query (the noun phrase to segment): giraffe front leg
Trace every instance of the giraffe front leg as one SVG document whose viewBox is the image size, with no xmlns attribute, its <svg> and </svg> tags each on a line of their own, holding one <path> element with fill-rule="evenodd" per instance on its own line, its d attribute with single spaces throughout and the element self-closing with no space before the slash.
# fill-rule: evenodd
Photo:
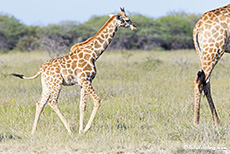
<svg viewBox="0 0 230 154">
<path fill-rule="evenodd" d="M 86 92 L 90 95 L 94 102 L 94 107 L 89 120 L 83 132 L 84 133 L 86 133 L 91 127 L 93 121 L 95 117 L 96 113 L 100 106 L 100 100 L 96 93 L 95 92 L 92 86 L 90 81 L 84 81 L 82 85 L 82 86 Z"/>
<path fill-rule="evenodd" d="M 86 103 L 87 93 L 84 89 L 84 88 L 81 87 L 81 91 L 80 106 L 80 118 L 79 125 L 80 123 L 79 130 L 79 134 L 83 134 L 84 133 L 83 128 L 84 113 L 86 108 Z"/>
</svg>

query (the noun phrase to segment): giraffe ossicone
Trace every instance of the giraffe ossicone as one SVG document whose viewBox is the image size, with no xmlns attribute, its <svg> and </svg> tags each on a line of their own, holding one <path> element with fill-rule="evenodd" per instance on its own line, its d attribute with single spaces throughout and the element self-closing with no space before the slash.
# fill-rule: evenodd
<svg viewBox="0 0 230 154">
<path fill-rule="evenodd" d="M 211 73 L 217 63 L 225 52 L 230 53 L 230 36 L 229 38 L 230 31 L 230 3 L 229 5 L 219 8 L 210 11 L 203 14 L 202 16 L 196 24 L 193 31 L 193 38 L 196 51 L 199 58 L 200 68 L 201 71 L 198 72 L 196 77 L 193 82 L 194 86 L 194 95 L 195 99 L 194 104 L 194 123 L 195 125 L 199 124 L 200 114 L 200 108 L 201 94 L 203 90 L 208 101 L 213 118 L 215 124 L 217 127 L 220 123 L 220 121 L 212 99 L 211 94 L 210 81 Z"/>
<path fill-rule="evenodd" d="M 69 124 L 58 108 L 58 104 L 57 102 L 62 85 L 68 85 L 68 86 L 77 84 L 81 86 L 80 107 L 80 120 L 79 133 L 84 133 L 88 131 L 91 127 L 93 121 L 97 111 L 100 106 L 100 100 L 94 90 L 92 86 L 92 81 L 96 75 L 96 71 L 95 62 L 104 51 L 110 43 L 119 27 L 129 28 L 132 30 L 136 30 L 136 26 L 132 22 L 126 15 L 124 9 L 121 9 L 121 13 L 116 14 L 111 16 L 101 29 L 100 29 L 96 35 L 81 43 L 78 43 L 71 47 L 70 53 L 62 57 L 54 59 L 49 60 L 43 64 L 35 75 L 31 77 L 26 77 L 22 75 L 16 74 L 11 74 L 14 76 L 19 77 L 23 79 L 32 79 L 36 78 L 41 73 L 42 93 L 40 98 L 36 104 L 36 111 L 35 118 L 32 130 L 32 134 L 35 133 L 39 119 L 41 113 L 45 105 L 48 103 L 52 109 L 56 112 L 59 117 L 70 134 L 72 130 Z M 86 108 L 86 100 L 88 94 L 94 100 L 94 107 L 89 120 L 84 130 L 83 128 L 84 112 Z"/>
</svg>

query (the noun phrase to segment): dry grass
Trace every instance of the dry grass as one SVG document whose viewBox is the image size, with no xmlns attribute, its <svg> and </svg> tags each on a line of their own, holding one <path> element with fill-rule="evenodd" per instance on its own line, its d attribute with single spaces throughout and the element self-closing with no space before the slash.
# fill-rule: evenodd
<svg viewBox="0 0 230 154">
<path fill-rule="evenodd" d="M 199 153 L 203 152 L 212 153 L 216 152 L 223 153 L 227 153 L 230 149 L 230 111 L 230 94 L 230 55 L 225 55 L 220 63 L 216 67 L 213 73 L 212 80 L 212 89 L 213 97 L 222 125 L 219 129 L 214 127 L 207 101 L 202 97 L 201 112 L 201 122 L 199 127 L 194 127 L 192 123 L 193 115 L 193 87 L 192 83 L 195 76 L 199 69 L 197 56 L 194 51 L 155 52 L 137 51 L 105 52 L 97 62 L 97 75 L 93 83 L 96 91 L 102 100 L 102 105 L 97 114 L 92 128 L 86 135 L 78 135 L 79 123 L 79 86 L 63 87 L 59 100 L 59 105 L 62 112 L 76 132 L 71 136 L 68 135 L 63 125 L 56 115 L 49 106 L 46 106 L 38 124 L 38 130 L 34 136 L 30 135 L 35 112 L 35 103 L 38 99 L 41 93 L 41 84 L 39 78 L 31 81 L 25 81 L 9 76 L 10 73 L 21 73 L 28 76 L 33 75 L 38 69 L 42 63 L 49 59 L 48 54 L 40 52 L 25 53 L 15 52 L 0 55 L 0 149 L 0 153 L 112 153 Z M 87 121 L 92 110 L 93 104 L 92 100 L 88 98 L 87 112 L 84 120 Z"/>
</svg>

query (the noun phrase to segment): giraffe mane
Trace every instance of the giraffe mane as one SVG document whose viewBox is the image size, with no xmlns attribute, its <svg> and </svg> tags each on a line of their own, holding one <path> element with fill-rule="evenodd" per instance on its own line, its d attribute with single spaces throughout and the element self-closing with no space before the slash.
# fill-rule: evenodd
<svg viewBox="0 0 230 154">
<path fill-rule="evenodd" d="M 96 38 L 97 38 L 97 36 L 101 34 L 101 33 L 114 19 L 117 15 L 121 15 L 119 14 L 120 13 L 116 14 L 109 18 L 106 22 L 96 34 L 92 37 L 91 37 L 85 41 L 83 42 L 78 43 L 72 46 L 70 50 L 71 52 L 76 50 L 78 47 L 83 46 L 88 44 L 93 40 Z"/>
</svg>

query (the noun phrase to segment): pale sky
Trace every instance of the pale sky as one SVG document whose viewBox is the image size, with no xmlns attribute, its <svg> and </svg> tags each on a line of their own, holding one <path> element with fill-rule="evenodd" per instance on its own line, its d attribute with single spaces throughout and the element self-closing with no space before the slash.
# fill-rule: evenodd
<svg viewBox="0 0 230 154">
<path fill-rule="evenodd" d="M 184 11 L 190 13 L 202 14 L 207 11 L 229 4 L 230 2 L 229 0 L 0 0 L 0 13 L 5 13 L 13 16 L 18 19 L 24 24 L 29 25 L 45 25 L 54 23 L 58 23 L 62 21 L 75 21 L 84 22 L 94 15 L 106 15 L 110 13 L 118 13 L 120 7 L 124 7 L 127 12 L 127 16 L 129 13 L 139 13 L 146 16 L 155 18 L 163 16 L 172 11 Z"/>
</svg>

